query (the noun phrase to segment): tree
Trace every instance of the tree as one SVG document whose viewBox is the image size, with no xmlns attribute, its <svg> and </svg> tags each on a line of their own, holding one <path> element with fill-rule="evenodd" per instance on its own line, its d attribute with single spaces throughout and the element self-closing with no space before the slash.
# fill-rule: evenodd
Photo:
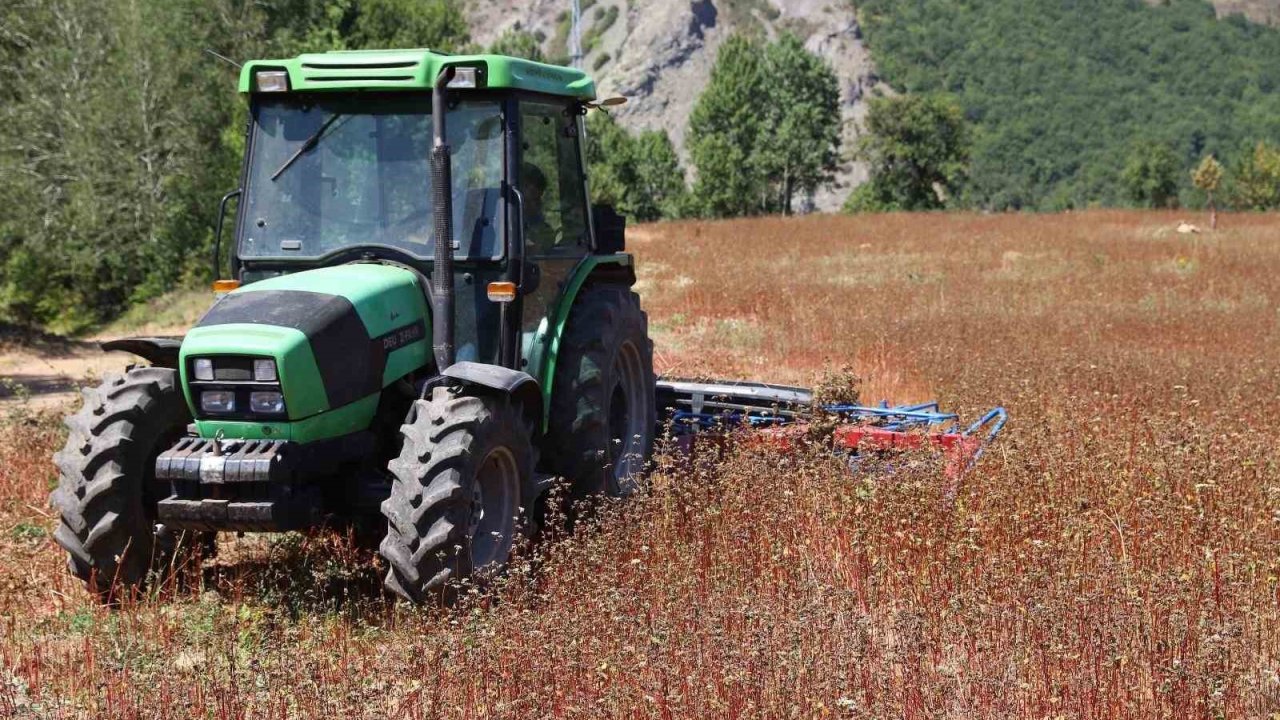
<svg viewBox="0 0 1280 720">
<path fill-rule="evenodd" d="M 1121 184 L 1128 199 L 1135 205 L 1154 208 L 1176 207 L 1178 188 L 1177 178 L 1180 167 L 1178 157 L 1167 144 L 1148 140 L 1136 144 L 1131 150 L 1121 175 Z"/>
<path fill-rule="evenodd" d="M 766 210 L 791 214 L 793 198 L 797 192 L 810 195 L 823 183 L 831 180 L 837 164 L 841 130 L 838 81 L 835 74 L 826 62 L 806 50 L 795 34 L 787 33 L 766 48 L 764 59 L 767 86 L 764 90 L 762 139 L 758 144 L 760 151 L 760 170 L 769 180 L 772 190 L 764 203 Z"/>
<path fill-rule="evenodd" d="M 1265 142 L 1259 142 L 1252 151 L 1241 159 L 1232 175 L 1231 184 L 1232 205 L 1237 209 L 1246 210 L 1268 210 L 1280 207 L 1280 149 L 1271 147 Z"/>
<path fill-rule="evenodd" d="M 1210 221 L 1211 229 L 1216 229 L 1217 223 L 1217 217 L 1215 195 L 1219 188 L 1223 177 L 1223 167 L 1212 155 L 1206 155 L 1192 174 L 1193 184 L 1206 194 L 1207 202 L 1210 212 Z"/>
<path fill-rule="evenodd" d="M 178 0 L 173 2 L 23 3 L 9 28 L 30 43 L 5 71 L 14 100 L 0 107 L 0 203 L 5 237 L 0 301 L 4 313 L 23 323 L 52 323 L 59 329 L 77 329 L 130 302 L 156 294 L 182 277 L 184 248 L 201 244 L 203 237 L 180 237 L 173 217 L 184 209 L 178 199 L 183 190 L 199 183 L 203 123 L 220 117 L 192 119 L 188 113 L 206 108 L 200 92 L 211 62 L 199 52 L 205 37 L 223 32 L 197 2 Z M 197 39 L 185 47 L 178 38 Z"/>
<path fill-rule="evenodd" d="M 907 96 L 874 98 L 870 102 L 864 130 L 855 155 L 869 164 L 870 178 L 850 195 L 844 208 L 849 212 L 912 211 L 941 209 L 956 196 L 965 177 L 970 156 L 970 134 L 961 109 L 955 102 L 942 96 Z"/>
<path fill-rule="evenodd" d="M 593 203 L 614 205 L 621 213 L 626 204 L 628 188 L 634 187 L 637 182 L 632 161 L 633 141 L 627 132 L 607 112 L 590 112 L 586 119 L 586 135 L 585 154 L 588 167 L 588 180 Z"/>
<path fill-rule="evenodd" d="M 518 28 L 506 30 L 489 48 L 488 52 L 496 54 L 523 58 L 543 63 L 545 59 L 541 45 L 533 33 Z"/>
<path fill-rule="evenodd" d="M 633 137 L 605 112 L 593 112 L 588 118 L 586 153 L 589 169 L 589 181 L 593 202 L 613 205 L 624 215 L 641 222 L 676 217 L 682 212 L 686 191 L 682 171 L 672 143 L 664 131 L 645 131 Z"/>
<path fill-rule="evenodd" d="M 636 218 L 643 221 L 677 217 L 682 213 L 686 192 L 684 173 L 672 142 L 666 132 L 661 130 L 645 130 L 634 139 L 632 156 L 636 181 L 628 198 L 627 209 Z"/>
<path fill-rule="evenodd" d="M 179 284 L 208 279 L 217 197 L 236 186 L 244 141 L 245 99 L 236 92 L 236 70 L 202 52 L 207 48 L 237 60 L 352 47 L 423 46 L 446 49 L 463 46 L 467 28 L 454 0 L 254 0 L 93 0 L 11 0 L 0 8 L 0 319 L 73 331 L 103 320 L 132 303 L 147 300 Z"/>
<path fill-rule="evenodd" d="M 824 60 L 806 51 L 798 38 L 788 32 L 767 47 L 743 35 L 732 36 L 721 46 L 706 89 L 699 98 L 690 117 L 687 146 L 698 172 L 692 200 L 702 214 L 719 217 L 775 212 L 790 213 L 796 193 L 813 193 L 819 185 L 830 180 L 836 167 L 841 133 L 837 78 Z"/>
<path fill-rule="evenodd" d="M 706 87 L 696 103 L 690 117 L 686 143 L 697 174 L 692 194 L 700 213 L 715 217 L 758 214 L 767 190 L 765 179 L 760 171 L 759 143 L 762 137 L 764 96 L 760 89 L 765 85 L 762 49 L 756 42 L 740 35 L 734 35 L 725 40 L 719 50 Z"/>
<path fill-rule="evenodd" d="M 358 0 L 354 5 L 355 13 L 349 34 L 351 47 L 376 49 L 393 48 L 428 48 L 439 51 L 450 52 L 465 46 L 469 40 L 469 29 L 465 18 L 454 0 Z"/>
</svg>

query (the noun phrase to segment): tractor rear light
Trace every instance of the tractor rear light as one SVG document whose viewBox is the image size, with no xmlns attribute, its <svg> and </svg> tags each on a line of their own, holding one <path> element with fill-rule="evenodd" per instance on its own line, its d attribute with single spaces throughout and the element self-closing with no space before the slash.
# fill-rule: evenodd
<svg viewBox="0 0 1280 720">
<path fill-rule="evenodd" d="M 227 413 L 234 412 L 236 408 L 235 397 L 233 391 L 221 390 L 214 390 L 201 392 L 201 409 L 206 412 L 215 413 Z"/>
<path fill-rule="evenodd" d="M 254 380 L 258 382 L 276 382 L 278 378 L 275 361 L 271 359 L 255 359 L 253 362 L 253 372 Z"/>
<path fill-rule="evenodd" d="M 214 378 L 213 363 L 211 359 L 207 358 L 201 358 L 194 361 L 194 374 L 196 380 L 207 381 L 212 381 Z"/>
<path fill-rule="evenodd" d="M 255 413 L 274 414 L 280 414 L 284 412 L 285 408 L 284 399 L 281 392 L 271 391 L 269 392 L 261 391 L 250 392 L 250 410 Z"/>
<path fill-rule="evenodd" d="M 255 78 L 255 87 L 258 92 L 284 92 L 288 91 L 288 73 L 285 71 L 261 71 L 256 73 Z"/>
<path fill-rule="evenodd" d="M 509 282 L 490 282 L 487 287 L 487 296 L 490 301 L 502 303 L 511 302 L 516 298 L 517 292 L 517 287 L 515 283 Z"/>
<path fill-rule="evenodd" d="M 227 293 L 239 288 L 241 284 L 239 280 L 229 279 L 220 279 L 214 281 L 212 286 L 214 293 Z"/>
</svg>

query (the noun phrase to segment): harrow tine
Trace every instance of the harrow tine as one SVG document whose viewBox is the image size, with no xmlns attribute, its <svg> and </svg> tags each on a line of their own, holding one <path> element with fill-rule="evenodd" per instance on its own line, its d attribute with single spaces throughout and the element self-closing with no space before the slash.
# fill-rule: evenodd
<svg viewBox="0 0 1280 720">
<path fill-rule="evenodd" d="M 958 420 L 958 415 L 954 413 L 943 413 L 936 410 L 939 404 L 935 401 L 915 405 L 891 407 L 886 403 L 881 406 L 831 405 L 823 408 L 829 412 L 855 417 L 861 416 L 868 418 L 899 418 L 898 423 L 909 422 L 913 424 L 936 424 L 952 420 Z"/>
<path fill-rule="evenodd" d="M 988 444 L 992 442 L 1001 431 L 1006 423 L 1008 418 L 1007 411 L 1002 407 L 995 407 L 964 431 L 962 435 L 968 437 L 990 424 L 990 429 L 982 439 L 980 444 L 965 467 L 966 472 L 974 466 L 983 454 Z"/>
</svg>

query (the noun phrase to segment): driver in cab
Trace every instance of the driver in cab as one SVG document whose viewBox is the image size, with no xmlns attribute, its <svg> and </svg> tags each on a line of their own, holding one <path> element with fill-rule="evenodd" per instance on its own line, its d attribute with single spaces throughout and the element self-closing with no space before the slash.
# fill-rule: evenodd
<svg viewBox="0 0 1280 720">
<path fill-rule="evenodd" d="M 521 186 L 524 202 L 524 233 L 527 255 L 542 255 L 554 252 L 558 243 L 557 231 L 547 221 L 544 208 L 544 199 L 548 183 L 546 176 L 536 165 L 526 162 L 521 166 Z"/>
</svg>

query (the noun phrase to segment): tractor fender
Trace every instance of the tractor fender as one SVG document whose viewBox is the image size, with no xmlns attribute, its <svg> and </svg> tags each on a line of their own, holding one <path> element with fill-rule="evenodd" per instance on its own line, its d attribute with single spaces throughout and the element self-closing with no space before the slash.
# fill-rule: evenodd
<svg viewBox="0 0 1280 720">
<path fill-rule="evenodd" d="M 529 374 L 521 371 L 490 364 L 462 361 L 454 364 L 442 372 L 441 376 L 461 383 L 468 386 L 483 388 L 501 393 L 509 397 L 520 407 L 525 418 L 536 431 L 542 428 L 542 403 L 541 390 L 536 380 Z"/>
<path fill-rule="evenodd" d="M 104 351 L 119 351 L 126 352 L 139 356 L 155 367 L 178 369 L 179 350 L 183 340 L 182 336 L 158 336 L 156 337 L 132 337 L 100 342 L 99 347 Z"/>
<path fill-rule="evenodd" d="M 614 284 L 629 287 L 633 286 L 636 280 L 633 256 L 619 253 L 608 255 L 587 255 L 576 265 L 548 317 L 549 322 L 540 329 L 530 346 L 529 367 L 535 369 L 542 381 L 542 418 L 546 418 L 550 411 L 552 389 L 560 343 L 573 307 L 579 293 L 584 287 L 594 284 Z"/>
</svg>

